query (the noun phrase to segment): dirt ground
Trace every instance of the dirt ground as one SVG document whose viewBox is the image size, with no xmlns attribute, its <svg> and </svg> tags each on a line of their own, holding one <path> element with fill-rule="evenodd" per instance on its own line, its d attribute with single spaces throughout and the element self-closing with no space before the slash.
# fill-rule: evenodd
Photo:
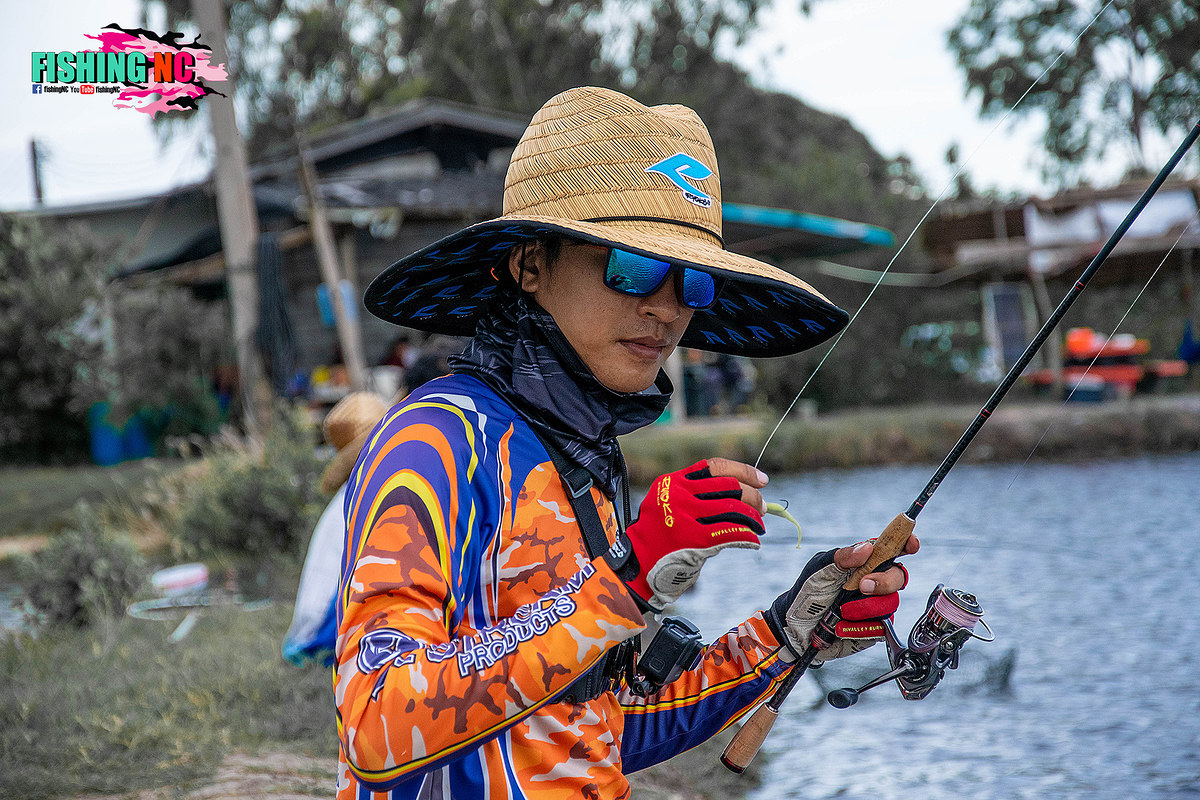
<svg viewBox="0 0 1200 800">
<path fill-rule="evenodd" d="M 316 759 L 288 753 L 273 752 L 252 755 L 243 753 L 230 754 L 212 779 L 192 787 L 171 786 L 120 795 L 81 795 L 77 800 L 251 800 L 310 800 L 315 797 L 331 798 L 334 793 L 337 759 Z"/>
<path fill-rule="evenodd" d="M 310 800 L 315 797 L 333 798 L 337 763 L 335 758 L 312 758 L 284 752 L 265 752 L 256 754 L 236 753 L 229 755 L 212 779 L 192 786 L 171 786 L 118 795 L 82 795 L 75 800 Z M 757 764 L 752 764 L 746 775 L 737 776 L 722 767 L 716 757 L 732 733 L 728 732 L 681 756 L 630 776 L 635 800 L 735 800 L 757 785 Z"/>
</svg>

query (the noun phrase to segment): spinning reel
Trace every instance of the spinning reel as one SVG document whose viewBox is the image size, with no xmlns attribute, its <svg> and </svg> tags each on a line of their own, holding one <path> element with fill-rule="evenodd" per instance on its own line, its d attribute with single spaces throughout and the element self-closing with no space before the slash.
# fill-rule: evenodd
<svg viewBox="0 0 1200 800">
<path fill-rule="evenodd" d="M 959 651 L 970 638 L 986 642 L 994 641 L 995 636 L 982 617 L 984 612 L 973 594 L 939 584 L 930 595 L 925 612 L 910 631 L 907 648 L 898 639 L 890 620 L 884 621 L 885 640 L 892 669 L 857 689 L 845 688 L 832 691 L 827 696 L 828 703 L 837 708 L 846 708 L 856 703 L 862 692 L 895 679 L 903 697 L 908 700 L 921 700 L 944 678 L 945 670 L 958 668 Z M 988 632 L 986 637 L 973 632 L 977 622 Z"/>
</svg>

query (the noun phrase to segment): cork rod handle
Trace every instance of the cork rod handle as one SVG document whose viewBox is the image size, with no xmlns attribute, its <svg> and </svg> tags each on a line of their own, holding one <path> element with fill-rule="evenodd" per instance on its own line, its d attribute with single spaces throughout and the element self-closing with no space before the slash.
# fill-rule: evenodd
<svg viewBox="0 0 1200 800">
<path fill-rule="evenodd" d="M 734 772 L 740 774 L 747 768 L 761 747 L 778 717 L 778 712 L 764 703 L 748 718 L 728 744 L 721 757 L 722 764 Z"/>
<path fill-rule="evenodd" d="M 856 589 L 861 579 L 877 569 L 881 564 L 901 554 L 915 526 L 915 521 L 902 512 L 892 520 L 876 540 L 872 553 L 868 560 L 851 574 L 843 586 L 847 591 Z"/>
</svg>

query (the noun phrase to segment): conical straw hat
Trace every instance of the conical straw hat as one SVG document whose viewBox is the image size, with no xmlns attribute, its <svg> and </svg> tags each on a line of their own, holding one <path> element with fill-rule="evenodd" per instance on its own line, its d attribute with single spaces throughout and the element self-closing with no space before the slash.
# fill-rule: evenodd
<svg viewBox="0 0 1200 800">
<path fill-rule="evenodd" d="M 469 336 L 500 287 L 492 271 L 515 244 L 549 236 L 566 236 L 589 243 L 620 248 L 710 273 L 726 280 L 714 306 L 696 312 L 680 345 L 749 357 L 791 354 L 828 340 L 845 326 L 849 317 L 804 281 L 767 263 L 725 250 L 722 238 L 721 193 L 715 153 L 707 128 L 692 109 L 677 105 L 646 106 L 618 92 L 593 86 L 568 90 L 548 101 L 534 116 L 514 152 L 506 177 L 503 216 L 462 230 L 393 264 L 372 282 L 365 295 L 366 308 L 384 320 L 430 332 Z"/>
</svg>

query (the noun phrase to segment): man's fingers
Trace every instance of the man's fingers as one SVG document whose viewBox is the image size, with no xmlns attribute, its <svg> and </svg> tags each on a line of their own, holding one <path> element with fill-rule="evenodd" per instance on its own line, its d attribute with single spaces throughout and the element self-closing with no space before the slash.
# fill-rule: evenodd
<svg viewBox="0 0 1200 800">
<path fill-rule="evenodd" d="M 858 588 L 864 595 L 881 595 L 899 591 L 905 586 L 907 579 L 905 572 L 897 567 L 891 567 L 887 571 L 871 573 L 863 577 Z M 836 551 L 834 560 L 838 567 L 844 569 L 854 569 L 866 563 L 872 552 L 874 545 L 870 542 L 861 542 L 853 546 L 842 548 Z M 902 552 L 906 555 L 917 553 L 921 544 L 915 535 L 910 536 Z"/>
<path fill-rule="evenodd" d="M 743 485 L 741 498 L 743 502 L 755 509 L 762 515 L 766 513 L 766 503 L 760 491 L 755 488 Z"/>
<path fill-rule="evenodd" d="M 765 486 L 768 480 L 766 475 L 748 464 L 718 457 L 706 459 L 708 474 L 712 477 L 723 477 L 732 478 L 739 483 L 741 492 L 740 499 L 758 511 L 761 515 L 766 513 L 766 504 L 759 489 Z"/>
<path fill-rule="evenodd" d="M 835 552 L 834 561 L 837 566 L 842 569 L 854 569 L 864 564 L 869 558 L 873 548 L 872 544 L 868 542 L 861 542 L 852 546 L 840 548 Z"/>
<path fill-rule="evenodd" d="M 768 476 L 751 465 L 719 457 L 706 459 L 710 473 L 714 476 L 723 476 L 732 477 L 749 487 L 760 489 L 766 486 L 768 482 Z"/>
<path fill-rule="evenodd" d="M 884 572 L 871 573 L 861 579 L 858 589 L 861 593 L 868 595 L 882 595 L 897 592 L 904 588 L 907 579 L 903 570 L 898 567 L 892 567 Z"/>
</svg>

